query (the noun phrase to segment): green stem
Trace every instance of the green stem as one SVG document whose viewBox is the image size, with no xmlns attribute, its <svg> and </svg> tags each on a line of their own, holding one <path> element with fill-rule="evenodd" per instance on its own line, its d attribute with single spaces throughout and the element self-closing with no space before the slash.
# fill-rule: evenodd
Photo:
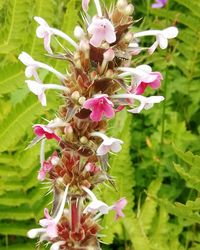
<svg viewBox="0 0 200 250">
<path fill-rule="evenodd" d="M 162 152 L 162 147 L 164 142 L 164 138 L 165 126 L 165 116 L 166 106 L 167 90 L 168 73 L 168 69 L 166 69 L 165 77 L 164 82 L 164 94 L 165 100 L 163 101 L 162 110 L 162 114 L 161 129 L 161 150 Z"/>
</svg>

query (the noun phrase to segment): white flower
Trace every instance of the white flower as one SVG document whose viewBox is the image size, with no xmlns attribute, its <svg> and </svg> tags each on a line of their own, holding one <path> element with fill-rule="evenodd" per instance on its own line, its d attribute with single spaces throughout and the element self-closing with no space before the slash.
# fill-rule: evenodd
<svg viewBox="0 0 200 250">
<path fill-rule="evenodd" d="M 155 103 L 159 103 L 164 100 L 164 97 L 162 96 L 155 96 L 145 97 L 141 95 L 131 94 L 117 94 L 119 95 L 114 95 L 110 97 L 113 98 L 120 99 L 124 99 L 131 100 L 129 99 L 138 100 L 140 103 L 140 105 L 136 108 L 128 110 L 129 112 L 134 113 L 140 113 L 143 109 L 147 110 L 151 108 L 152 108 Z"/>
<path fill-rule="evenodd" d="M 97 155 L 101 155 L 101 156 L 106 154 L 110 151 L 114 152 L 116 153 L 120 151 L 122 147 L 121 148 L 121 144 L 123 144 L 123 142 L 122 140 L 110 137 L 108 137 L 104 134 L 99 132 L 95 132 L 91 133 L 92 136 L 96 136 L 102 138 L 103 140 L 103 141 L 97 150 Z"/>
<path fill-rule="evenodd" d="M 67 41 L 73 46 L 76 48 L 78 47 L 78 46 L 73 39 L 71 39 L 68 35 L 61 31 L 57 29 L 50 27 L 46 21 L 43 18 L 35 16 L 34 19 L 39 25 L 39 26 L 36 31 L 36 34 L 38 38 L 43 38 L 44 40 L 44 47 L 48 53 L 52 54 L 53 53 L 51 48 L 50 45 L 51 41 L 51 37 L 52 35 L 56 35 L 59 36 Z"/>
<path fill-rule="evenodd" d="M 109 210 L 109 206 L 105 203 L 99 200 L 94 200 L 84 209 L 83 213 L 93 213 L 100 212 L 102 214 L 108 214 Z"/>
<path fill-rule="evenodd" d="M 82 186 L 82 189 L 89 195 L 92 200 L 92 202 L 84 209 L 83 213 L 95 213 L 100 212 L 102 214 L 108 214 L 108 213 L 110 209 L 110 207 L 105 203 L 97 199 L 93 192 L 89 189 L 86 187 Z"/>
<path fill-rule="evenodd" d="M 62 245 L 66 243 L 65 241 L 59 241 L 53 244 L 52 245 L 50 249 L 51 250 L 59 250 Z"/>
<path fill-rule="evenodd" d="M 39 62 L 33 59 L 28 53 L 24 52 L 22 52 L 18 57 L 18 58 L 23 64 L 27 66 L 25 72 L 25 76 L 29 78 L 33 76 L 34 77 L 36 81 L 40 82 L 40 80 L 37 71 L 38 68 L 42 68 L 47 70 L 55 74 L 60 80 L 64 80 L 65 78 L 65 76 L 56 70 L 52 67 L 48 65 L 41 62 Z"/>
<path fill-rule="evenodd" d="M 172 26 L 173 27 L 169 27 L 163 30 L 151 30 L 140 32 L 134 34 L 134 38 L 137 38 L 145 36 L 156 36 L 156 40 L 153 44 L 148 50 L 150 54 L 152 54 L 158 46 L 162 49 L 166 49 L 168 45 L 168 39 L 170 39 L 175 38 L 178 34 L 178 30 L 177 28 Z M 128 45 L 131 47 L 132 47 L 132 44 Z"/>
<path fill-rule="evenodd" d="M 26 82 L 28 87 L 31 92 L 38 96 L 39 101 L 41 102 L 42 106 L 46 106 L 47 105 L 46 100 L 45 90 L 50 89 L 59 90 L 67 92 L 69 92 L 69 89 L 63 86 L 55 84 L 43 84 L 39 82 L 31 80 L 27 80 L 24 82 Z"/>
</svg>

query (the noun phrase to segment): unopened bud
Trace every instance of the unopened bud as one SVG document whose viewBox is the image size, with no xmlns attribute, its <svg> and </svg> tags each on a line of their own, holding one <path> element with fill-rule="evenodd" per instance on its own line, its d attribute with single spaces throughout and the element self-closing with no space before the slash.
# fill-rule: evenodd
<svg viewBox="0 0 200 250">
<path fill-rule="evenodd" d="M 83 144 L 86 144 L 88 141 L 87 137 L 84 136 L 80 138 L 80 142 Z"/>
<path fill-rule="evenodd" d="M 114 74 L 112 70 L 110 69 L 109 68 L 106 72 L 105 76 L 109 78 L 112 78 Z"/>
<path fill-rule="evenodd" d="M 103 57 L 104 55 L 104 60 L 108 62 L 113 60 L 115 56 L 115 54 L 113 50 L 114 49 L 109 48 L 105 53 L 104 51 Z"/>
<path fill-rule="evenodd" d="M 78 101 L 80 105 L 83 105 L 85 103 L 86 99 L 83 95 L 82 97 L 79 98 Z"/>
<path fill-rule="evenodd" d="M 57 179 L 56 177 L 56 183 L 60 188 L 63 187 L 64 184 L 63 179 L 62 177 L 58 177 Z"/>
<path fill-rule="evenodd" d="M 67 134 L 72 134 L 73 133 L 73 129 L 69 123 L 64 129 L 64 133 Z"/>
<path fill-rule="evenodd" d="M 74 91 L 71 96 L 72 99 L 77 100 L 80 98 L 80 93 L 78 91 Z"/>
<path fill-rule="evenodd" d="M 127 1 L 125 0 L 118 0 L 117 5 L 117 7 L 119 11 L 123 11 L 123 10 L 127 5 Z"/>
<path fill-rule="evenodd" d="M 109 50 L 109 44 L 106 42 L 104 42 L 101 46 L 102 48 L 107 50 L 108 48 Z"/>
<path fill-rule="evenodd" d="M 56 166 L 59 162 L 60 158 L 59 160 L 59 157 L 55 156 L 53 157 L 52 157 L 51 161 L 52 165 Z"/>
<path fill-rule="evenodd" d="M 89 51 L 90 47 L 89 43 L 86 39 L 82 39 L 80 42 L 79 48 L 81 49 L 79 50 L 85 51 Z"/>
<path fill-rule="evenodd" d="M 130 43 L 131 42 L 133 38 L 133 34 L 130 32 L 129 32 L 124 36 L 124 40 L 128 43 Z"/>
<path fill-rule="evenodd" d="M 97 74 L 97 72 L 96 71 L 92 71 L 90 75 L 92 79 L 95 78 L 96 78 Z"/>
<path fill-rule="evenodd" d="M 130 4 L 125 8 L 124 13 L 127 15 L 131 15 L 132 14 L 134 10 L 134 6 L 131 4 Z"/>
<path fill-rule="evenodd" d="M 83 30 L 80 26 L 76 26 L 74 30 L 74 35 L 77 39 L 81 39 L 84 35 L 84 31 Z"/>
<path fill-rule="evenodd" d="M 80 59 L 80 56 L 78 52 L 75 52 L 74 55 L 74 59 L 75 61 Z"/>
</svg>

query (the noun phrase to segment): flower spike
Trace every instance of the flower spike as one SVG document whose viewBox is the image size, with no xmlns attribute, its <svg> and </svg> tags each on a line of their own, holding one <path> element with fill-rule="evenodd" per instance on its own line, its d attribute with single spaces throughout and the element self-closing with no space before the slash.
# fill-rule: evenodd
<svg viewBox="0 0 200 250">
<path fill-rule="evenodd" d="M 110 120 L 116 116 L 123 118 L 119 113 L 127 107 L 129 112 L 135 114 L 153 107 L 154 103 L 159 103 L 164 100 L 164 96 L 143 96 L 147 87 L 154 90 L 159 88 L 163 78 L 161 73 L 152 70 L 151 66 L 145 64 L 131 67 L 133 58 L 134 64 L 140 61 L 134 58 L 146 49 L 151 55 L 157 47 L 164 49 L 168 47 L 168 40 L 177 36 L 179 30 L 175 27 L 171 27 L 161 30 L 151 30 L 134 33 L 132 31 L 132 24 L 136 24 L 133 19 L 132 14 L 135 7 L 127 0 L 117 0 L 115 7 L 112 3 L 110 8 L 101 8 L 100 0 L 93 0 L 97 11 L 96 16 L 90 16 L 88 9 L 91 0 L 82 0 L 82 8 L 85 13 L 81 13 L 83 19 L 82 26 L 77 24 L 72 29 L 77 42 L 63 32 L 50 26 L 43 18 L 39 17 L 34 18 L 38 25 L 36 32 L 37 37 L 42 38 L 44 42 L 44 48 L 50 54 L 52 59 L 61 59 L 66 65 L 66 74 L 61 73 L 47 64 L 37 61 L 24 51 L 19 55 L 19 59 L 25 66 L 25 74 L 27 78 L 34 78 L 25 81 L 30 91 L 36 95 L 43 107 L 47 105 L 46 90 L 57 90 L 55 94 L 61 91 L 61 104 L 58 110 L 53 111 L 57 117 L 45 124 L 33 124 L 33 129 L 36 136 L 27 148 L 29 148 L 41 141 L 40 156 L 40 168 L 38 172 L 38 180 L 42 182 L 48 180 L 49 192 L 53 192 L 52 208 L 44 208 L 44 217 L 39 222 L 41 227 L 32 229 L 28 233 L 28 237 L 33 238 L 39 237 L 39 243 L 46 241 L 49 246 L 50 250 L 101 249 L 99 237 L 101 228 L 100 220 L 102 215 L 106 215 L 113 210 L 115 214 L 114 220 L 124 217 L 124 209 L 127 203 L 126 199 L 122 198 L 112 204 L 108 204 L 93 193 L 93 190 L 98 190 L 99 184 L 107 183 L 116 188 L 114 179 L 109 173 L 110 167 L 117 167 L 109 164 L 110 153 L 118 153 L 122 148 L 123 141 L 108 135 Z M 55 35 L 61 38 L 74 47 L 66 48 L 57 40 L 64 53 L 55 54 L 50 41 Z M 54 74 L 61 84 L 43 83 L 39 76 L 39 69 L 44 69 Z M 140 47 L 139 43 L 142 36 L 155 36 L 155 42 L 149 47 Z M 45 152 L 45 143 L 52 138 L 52 143 L 56 148 L 53 154 L 46 156 L 50 152 Z M 165 6 L 166 0 L 156 0 L 153 6 L 159 8 Z M 49 116 L 50 112 L 44 114 Z"/>
</svg>

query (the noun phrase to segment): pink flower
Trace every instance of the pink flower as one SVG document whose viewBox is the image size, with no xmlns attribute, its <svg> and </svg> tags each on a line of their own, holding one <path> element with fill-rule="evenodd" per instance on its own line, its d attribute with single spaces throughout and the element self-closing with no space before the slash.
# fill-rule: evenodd
<svg viewBox="0 0 200 250">
<path fill-rule="evenodd" d="M 55 220 L 55 219 L 52 218 L 49 214 L 49 212 L 47 208 L 45 208 L 44 211 L 45 219 L 40 220 L 39 222 L 42 227 L 46 228 L 46 233 L 47 233 L 49 237 L 53 238 L 58 236 L 57 229 L 57 224 Z"/>
<path fill-rule="evenodd" d="M 121 198 L 120 200 L 115 203 L 112 207 L 112 211 L 113 209 L 116 213 L 115 220 L 119 219 L 119 217 L 124 217 L 124 212 L 123 214 L 122 209 L 126 206 L 127 202 L 128 201 L 124 198 Z"/>
<path fill-rule="evenodd" d="M 39 169 L 38 180 L 43 181 L 45 179 L 46 175 L 47 171 L 48 172 L 58 163 L 59 159 L 57 152 L 56 151 L 46 160 L 48 161 L 44 161 L 42 164 L 42 166 L 40 170 Z"/>
<path fill-rule="evenodd" d="M 124 67 L 118 68 L 123 71 L 125 72 L 123 73 L 121 73 L 120 76 L 126 76 L 131 75 L 132 77 L 132 84 L 129 91 L 132 93 L 135 93 L 139 95 L 144 93 L 144 92 L 148 85 L 153 89 L 155 89 L 159 88 L 161 83 L 160 82 L 163 78 L 160 72 L 152 72 L 152 68 L 148 65 L 141 65 L 135 68 Z"/>
<path fill-rule="evenodd" d="M 33 126 L 34 132 L 38 137 L 42 137 L 44 136 L 48 139 L 54 139 L 58 141 L 59 141 L 62 139 L 58 136 L 57 136 L 51 128 L 47 128 L 49 127 L 44 125 L 38 124 L 36 124 Z"/>
<path fill-rule="evenodd" d="M 150 6 L 153 8 L 162 8 L 167 4 L 167 0 L 155 0 L 157 1 Z"/>
<path fill-rule="evenodd" d="M 88 32 L 92 35 L 92 39 L 91 37 L 90 42 L 94 47 L 99 47 L 104 40 L 110 44 L 115 42 L 116 41 L 116 37 L 115 30 L 113 25 L 109 20 L 105 18 L 93 17 L 93 18 L 92 22 L 88 28 Z"/>
<path fill-rule="evenodd" d="M 109 96 L 105 94 L 103 94 L 98 96 L 97 96 L 93 98 L 89 99 L 84 103 L 83 107 L 86 109 L 90 109 L 92 112 L 90 115 L 90 117 L 92 120 L 97 122 L 101 120 L 103 115 L 108 118 L 110 118 L 114 117 L 115 113 L 113 108 L 114 104 L 107 98 Z"/>
<path fill-rule="evenodd" d="M 136 94 L 139 94 L 140 95 L 144 93 L 144 92 L 148 85 L 149 86 L 153 89 L 156 89 L 160 87 L 161 83 L 161 81 L 163 78 L 160 72 L 150 72 L 149 75 L 149 77 L 145 78 L 142 80 L 141 81 L 138 85 L 136 89 Z M 154 80 L 151 79 L 155 78 L 154 79 Z"/>
</svg>

